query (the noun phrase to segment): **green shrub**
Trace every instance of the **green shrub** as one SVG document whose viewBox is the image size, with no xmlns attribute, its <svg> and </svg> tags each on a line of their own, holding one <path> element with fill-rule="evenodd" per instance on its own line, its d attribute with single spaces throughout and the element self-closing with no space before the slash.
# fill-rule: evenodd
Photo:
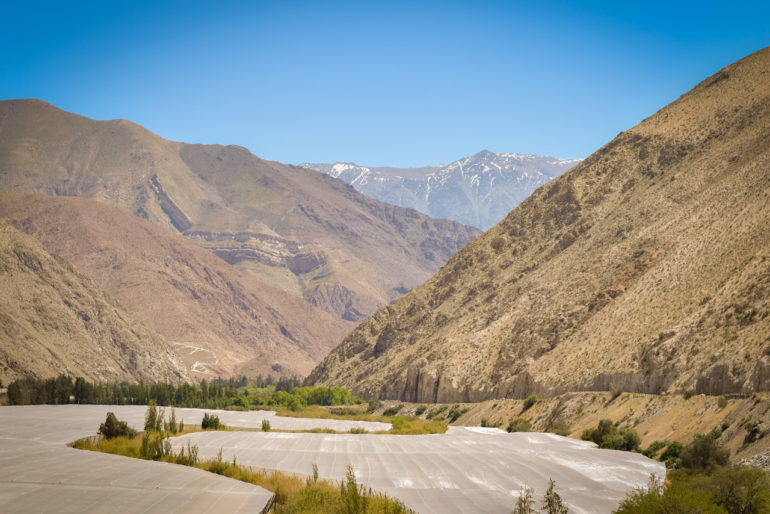
<svg viewBox="0 0 770 514">
<path fill-rule="evenodd" d="M 302 396 L 288 393 L 284 391 L 276 391 L 272 396 L 268 404 L 271 405 L 282 405 L 295 412 L 299 411 L 308 405 L 307 400 Z"/>
<path fill-rule="evenodd" d="M 597 444 L 600 448 L 627 451 L 638 451 L 641 440 L 635 429 L 628 427 L 617 428 L 617 423 L 613 425 L 612 421 L 608 419 L 604 419 L 599 422 L 597 429 L 585 429 L 581 436 L 581 440 L 592 441 Z"/>
<path fill-rule="evenodd" d="M 448 405 L 444 404 L 437 408 L 433 409 L 431 409 L 428 413 L 426 417 L 428 419 L 432 419 L 432 418 L 448 409 L 449 407 Z"/>
<path fill-rule="evenodd" d="M 98 433 L 104 436 L 108 439 L 113 439 L 117 437 L 123 437 L 132 438 L 137 435 L 137 431 L 131 427 L 128 426 L 127 422 L 119 421 L 112 412 L 108 412 L 105 422 L 100 425 Z"/>
<path fill-rule="evenodd" d="M 550 427 L 548 431 L 565 437 L 571 433 L 571 427 L 569 423 L 562 417 L 558 417 L 552 422 Z"/>
<path fill-rule="evenodd" d="M 403 408 L 403 405 L 396 405 L 398 406 L 394 406 L 387 409 L 383 412 L 383 416 L 387 416 L 388 417 L 397 415 L 399 411 Z"/>
<path fill-rule="evenodd" d="M 597 445 L 601 445 L 603 440 L 606 435 L 610 434 L 613 428 L 613 424 L 611 420 L 607 419 L 599 420 L 598 428 L 594 429 L 585 429 L 581 436 L 581 440 L 592 441 Z"/>
<path fill-rule="evenodd" d="M 660 441 L 655 441 L 649 445 L 647 449 L 640 451 L 643 455 L 649 458 L 654 458 L 658 451 L 666 447 L 667 443 Z"/>
<path fill-rule="evenodd" d="M 538 401 L 538 399 L 537 395 L 533 394 L 526 398 L 523 405 L 525 410 L 530 408 L 535 405 Z"/>
<path fill-rule="evenodd" d="M 351 434 L 367 434 L 368 432 L 366 429 L 358 427 L 354 427 L 349 430 L 350 435 Z"/>
<path fill-rule="evenodd" d="M 204 413 L 204 415 L 201 426 L 203 430 L 210 429 L 217 430 L 225 428 L 225 425 L 219 420 L 218 415 L 209 415 L 208 413 Z"/>
<path fill-rule="evenodd" d="M 485 427 L 496 428 L 500 427 L 501 423 L 502 422 L 498 422 L 494 423 L 490 422 L 488 418 L 482 418 L 481 423 L 481 427 Z"/>
<path fill-rule="evenodd" d="M 340 387 L 325 387 L 294 387 L 291 391 L 291 395 L 301 397 L 304 401 L 304 405 L 318 405 L 329 406 L 353 404 L 360 404 L 361 400 L 352 395 L 348 389 Z"/>
<path fill-rule="evenodd" d="M 661 455 L 659 460 L 662 462 L 672 462 L 679 458 L 684 447 L 683 444 L 677 441 L 673 441 L 668 444 L 665 450 Z"/>
<path fill-rule="evenodd" d="M 622 384 L 617 383 L 613 383 L 610 387 L 611 397 L 611 401 L 619 397 L 624 392 L 624 388 Z"/>
<path fill-rule="evenodd" d="M 449 423 L 455 422 L 459 417 L 468 412 L 469 412 L 470 408 L 461 408 L 458 404 L 448 413 Z"/>
<path fill-rule="evenodd" d="M 668 487 L 664 487 L 663 481 L 652 473 L 647 488 L 636 488 L 629 492 L 626 497 L 620 503 L 617 510 L 613 511 L 613 514 L 650 514 L 681 513 L 704 514 L 727 514 L 724 510 L 713 505 L 713 495 L 707 492 L 697 492 L 680 482 L 672 482 Z"/>
<path fill-rule="evenodd" d="M 694 389 L 689 389 L 684 392 L 683 396 L 685 400 L 689 400 L 691 398 L 696 395 L 696 390 Z"/>
<path fill-rule="evenodd" d="M 696 434 L 693 441 L 682 449 L 677 467 L 695 469 L 712 470 L 718 466 L 725 466 L 729 461 L 729 452 L 720 445 L 712 434 Z"/>
<path fill-rule="evenodd" d="M 600 448 L 605 449 L 609 449 L 623 451 L 634 451 L 638 450 L 641 443 L 641 440 L 637 432 L 632 428 L 623 427 L 619 428 L 613 427 L 610 433 L 604 436 Z"/>
<path fill-rule="evenodd" d="M 722 431 L 726 431 L 731 425 L 728 421 L 724 421 L 721 426 Z"/>
<path fill-rule="evenodd" d="M 271 429 L 271 425 L 268 419 L 263 419 L 261 424 L 263 433 L 264 432 L 269 432 Z"/>
<path fill-rule="evenodd" d="M 519 493 L 516 504 L 511 514 L 536 514 L 535 505 L 536 503 L 533 497 L 534 489 L 524 485 Z"/>
<path fill-rule="evenodd" d="M 521 432 L 529 432 L 531 429 L 531 421 L 527 419 L 523 418 L 515 418 L 517 419 L 512 419 L 506 429 L 508 433 Z"/>
<path fill-rule="evenodd" d="M 348 463 L 346 478 L 341 482 L 340 489 L 340 495 L 342 507 L 341 511 L 347 514 L 362 514 L 367 511 L 368 501 L 368 497 L 361 495 L 357 483 L 354 471 L 352 465 Z"/>
<path fill-rule="evenodd" d="M 735 465 L 715 469 L 710 475 L 699 469 L 673 471 L 668 474 L 666 484 L 653 474 L 647 488 L 639 488 L 632 490 L 620 504 L 615 514 L 653 514 L 662 513 L 715 514 L 758 514 L 770 511 L 770 482 L 766 471 Z"/>
<path fill-rule="evenodd" d="M 541 506 L 541 510 L 549 514 L 568 514 L 568 509 L 564 506 L 560 497 L 554 490 L 555 484 L 555 480 L 550 479 L 548 488 L 543 498 Z"/>
<path fill-rule="evenodd" d="M 728 400 L 723 397 L 720 396 L 718 399 L 718 405 L 720 409 L 724 409 L 728 404 Z"/>
<path fill-rule="evenodd" d="M 165 430 L 173 434 L 177 434 L 180 429 L 178 424 L 176 420 L 175 410 L 172 406 L 170 420 L 165 425 Z"/>
<path fill-rule="evenodd" d="M 144 432 L 148 432 L 156 430 L 156 428 L 158 417 L 157 404 L 155 400 L 150 400 L 148 403 L 148 408 L 145 414 Z"/>
<path fill-rule="evenodd" d="M 379 409 L 381 405 L 380 401 L 376 399 L 370 399 L 368 403 L 367 413 L 372 413 Z"/>
<path fill-rule="evenodd" d="M 427 405 L 423 404 L 419 404 L 421 405 L 418 405 L 415 412 L 417 416 L 419 416 L 423 414 L 426 410 L 427 409 Z"/>
</svg>

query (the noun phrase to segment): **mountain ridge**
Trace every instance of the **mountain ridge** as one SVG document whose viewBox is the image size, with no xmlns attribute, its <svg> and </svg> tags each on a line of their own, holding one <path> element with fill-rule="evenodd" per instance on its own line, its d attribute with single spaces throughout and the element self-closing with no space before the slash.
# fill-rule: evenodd
<svg viewBox="0 0 770 514">
<path fill-rule="evenodd" d="M 131 122 L 123 120 L 97 121 L 60 110 L 40 100 L 0 101 L 0 191 L 88 197 L 133 214 L 181 234 L 222 257 L 243 272 L 301 298 L 345 320 L 359 322 L 378 307 L 391 302 L 407 290 L 426 280 L 457 250 L 481 232 L 448 220 L 436 220 L 412 210 L 387 205 L 362 195 L 340 180 L 320 173 L 259 158 L 243 147 L 170 142 Z"/>
<path fill-rule="evenodd" d="M 560 159 L 529 154 L 495 153 L 483 150 L 472 156 L 458 160 L 446 165 L 428 166 L 417 168 L 372 167 L 359 166 L 353 163 L 316 164 L 304 163 L 299 166 L 319 171 L 341 179 L 371 197 L 391 204 L 412 208 L 436 218 L 447 218 L 485 230 L 491 228 L 538 187 L 563 173 L 583 159 Z"/>
<path fill-rule="evenodd" d="M 692 389 L 704 394 L 743 393 L 770 388 L 770 235 L 770 48 L 765 48 L 723 69 L 636 126 L 624 132 L 561 177 L 535 191 L 502 221 L 455 255 L 434 277 L 362 324 L 310 374 L 307 384 L 341 384 L 364 396 L 431 403 L 558 395 L 570 391 L 606 391 L 612 388 L 648 393 L 674 392 Z"/>
</svg>

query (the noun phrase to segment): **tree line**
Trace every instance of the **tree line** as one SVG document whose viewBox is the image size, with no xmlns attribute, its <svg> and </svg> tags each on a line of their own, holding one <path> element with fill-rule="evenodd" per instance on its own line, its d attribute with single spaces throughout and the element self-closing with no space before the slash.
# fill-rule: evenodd
<svg viewBox="0 0 770 514">
<path fill-rule="evenodd" d="M 57 377 L 44 379 L 28 377 L 11 382 L 7 387 L 10 405 L 67 404 L 148 405 L 152 399 L 160 406 L 171 406 L 189 408 L 223 409 L 233 404 L 233 399 L 239 397 L 238 388 L 246 386 L 259 387 L 274 386 L 276 391 L 288 392 L 302 384 L 297 378 L 282 377 L 275 379 L 269 375 L 265 377 L 259 376 L 254 379 L 241 378 L 217 379 L 207 382 L 204 378 L 199 385 L 162 383 L 144 383 L 132 384 L 127 382 L 115 383 L 90 382 L 82 377 L 74 378 L 65 374 Z"/>
</svg>

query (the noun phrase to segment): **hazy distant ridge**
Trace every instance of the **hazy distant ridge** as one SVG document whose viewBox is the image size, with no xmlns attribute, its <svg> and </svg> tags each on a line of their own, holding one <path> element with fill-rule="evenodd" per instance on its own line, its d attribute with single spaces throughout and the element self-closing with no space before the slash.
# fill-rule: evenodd
<svg viewBox="0 0 770 514">
<path fill-rule="evenodd" d="M 412 208 L 436 218 L 450 219 L 486 230 L 497 223 L 541 185 L 557 177 L 579 163 L 583 159 L 564 159 L 527 154 L 505 153 L 495 153 L 484 150 L 474 155 L 449 164 L 416 168 L 370 167 L 359 166 L 353 163 L 304 163 L 299 166 L 329 174 L 354 186 L 358 191 L 378 200 L 395 205 Z"/>
</svg>

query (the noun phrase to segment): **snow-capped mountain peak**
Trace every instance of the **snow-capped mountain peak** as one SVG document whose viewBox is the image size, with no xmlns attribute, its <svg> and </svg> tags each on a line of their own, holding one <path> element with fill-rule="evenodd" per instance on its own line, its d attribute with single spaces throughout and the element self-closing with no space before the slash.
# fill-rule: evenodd
<svg viewBox="0 0 770 514">
<path fill-rule="evenodd" d="M 509 153 L 498 153 L 482 150 L 476 154 L 449 164 L 416 168 L 366 167 L 350 163 L 318 164 L 304 163 L 299 166 L 329 174 L 352 185 L 359 191 L 378 200 L 405 207 L 410 207 L 436 218 L 447 218 L 487 230 L 503 219 L 506 215 L 538 187 L 560 175 L 579 163 L 583 159 L 564 159 L 527 154 Z"/>
</svg>

